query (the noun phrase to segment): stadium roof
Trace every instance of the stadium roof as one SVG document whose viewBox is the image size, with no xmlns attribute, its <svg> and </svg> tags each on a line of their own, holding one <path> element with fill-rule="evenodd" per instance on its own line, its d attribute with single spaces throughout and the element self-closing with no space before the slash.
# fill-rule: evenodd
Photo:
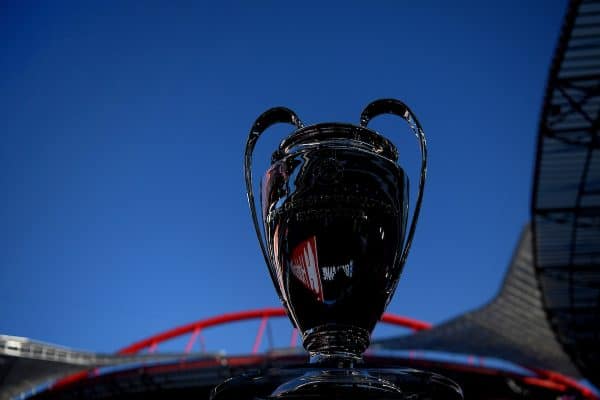
<svg viewBox="0 0 600 400">
<path fill-rule="evenodd" d="M 71 373 L 84 369 L 133 363 L 153 363 L 173 359 L 173 354 L 144 354 L 127 356 L 108 354 L 101 354 L 75 350 L 65 347 L 25 338 L 6 335 L 0 335 L 0 400 L 7 400 L 18 396 L 48 381 L 61 378 Z M 206 358 L 214 358 L 216 355 L 202 354 Z"/>
<path fill-rule="evenodd" d="M 544 313 L 542 305 L 542 299 L 532 261 L 530 229 L 526 228 L 522 235 L 499 294 L 487 305 L 436 326 L 429 330 L 419 332 L 413 335 L 380 341 L 377 345 L 392 349 L 420 349 L 467 354 L 504 359 L 529 368 L 552 370 L 577 378 L 581 377 L 577 370 L 556 340 Z"/>
<path fill-rule="evenodd" d="M 583 375 L 600 386 L 600 143 L 598 132 L 600 125 L 600 4 L 596 1 L 571 1 L 552 64 L 540 119 L 532 201 L 532 222 L 534 263 L 540 285 L 544 307 L 549 321 L 559 341 Z"/>
<path fill-rule="evenodd" d="M 438 326 L 431 330 L 414 335 L 385 341 L 382 345 L 395 348 L 421 348 L 497 357 L 524 365 L 552 369 L 576 377 L 583 376 L 600 386 L 600 142 L 598 134 L 600 122 L 600 2 L 587 0 L 570 2 L 551 68 L 540 119 L 532 198 L 532 227 L 524 232 L 499 295 L 487 305 Z M 478 340 L 465 340 L 468 336 Z"/>
</svg>

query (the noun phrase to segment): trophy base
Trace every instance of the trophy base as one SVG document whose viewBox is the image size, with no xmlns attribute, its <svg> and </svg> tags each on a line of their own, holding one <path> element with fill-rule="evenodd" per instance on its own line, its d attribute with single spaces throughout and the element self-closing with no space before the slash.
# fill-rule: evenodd
<svg viewBox="0 0 600 400">
<path fill-rule="evenodd" d="M 291 368 L 271 369 L 260 375 L 244 375 L 228 379 L 213 390 L 211 400 L 245 399 L 252 400 L 317 399 L 342 399 L 411 400 L 428 399 L 463 400 L 461 388 L 449 379 L 437 374 L 412 369 L 376 368 L 332 368 L 328 369 L 304 367 L 300 368 Z"/>
</svg>

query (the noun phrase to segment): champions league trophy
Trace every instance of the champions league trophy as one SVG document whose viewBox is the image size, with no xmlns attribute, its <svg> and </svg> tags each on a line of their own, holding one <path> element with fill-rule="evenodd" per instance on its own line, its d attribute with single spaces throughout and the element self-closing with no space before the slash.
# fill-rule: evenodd
<svg viewBox="0 0 600 400">
<path fill-rule="evenodd" d="M 370 342 L 370 335 L 393 295 L 410 248 L 421 205 L 427 162 L 426 140 L 422 128 L 411 110 L 399 100 L 383 99 L 370 103 L 361 114 L 359 126 L 342 123 L 327 123 L 305 126 L 293 111 L 280 107 L 270 109 L 257 118 L 249 134 L 245 154 L 245 176 L 248 200 L 258 240 L 276 290 L 293 323 L 302 335 L 303 345 L 310 355 L 308 367 L 275 369 L 260 376 L 243 376 L 227 380 L 213 391 L 213 399 L 315 399 L 338 398 L 401 399 L 462 399 L 461 390 L 455 383 L 439 375 L 415 370 L 365 367 L 362 357 Z M 398 151 L 388 139 L 367 127 L 371 119 L 382 114 L 393 114 L 405 119 L 418 138 L 422 158 L 417 196 L 412 219 L 409 224 L 408 178 L 398 161 Z M 272 156 L 272 163 L 264 175 L 261 187 L 262 214 L 257 213 L 253 190 L 252 157 L 255 146 L 262 133 L 274 123 L 294 124 L 296 130 L 283 140 Z"/>
</svg>

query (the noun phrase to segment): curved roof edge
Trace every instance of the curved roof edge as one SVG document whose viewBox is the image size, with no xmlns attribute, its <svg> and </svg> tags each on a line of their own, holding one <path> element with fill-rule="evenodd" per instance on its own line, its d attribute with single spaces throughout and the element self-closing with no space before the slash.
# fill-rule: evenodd
<svg viewBox="0 0 600 400">
<path fill-rule="evenodd" d="M 553 370 L 577 379 L 581 377 L 578 371 L 557 341 L 543 310 L 541 297 L 533 265 L 530 227 L 526 226 L 522 233 L 500 291 L 488 304 L 436 326 L 429 330 L 420 332 L 413 335 L 378 341 L 379 346 L 390 349 L 417 349 L 448 352 L 503 359 L 523 366 Z"/>
</svg>

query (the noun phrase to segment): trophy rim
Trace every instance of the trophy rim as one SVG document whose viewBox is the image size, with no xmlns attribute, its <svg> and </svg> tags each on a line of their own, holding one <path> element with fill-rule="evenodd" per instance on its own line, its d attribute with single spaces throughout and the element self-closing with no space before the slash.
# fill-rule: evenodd
<svg viewBox="0 0 600 400">
<path fill-rule="evenodd" d="M 395 145 L 388 139 L 374 130 L 362 126 L 341 122 L 325 122 L 306 126 L 300 128 L 282 140 L 278 148 L 273 155 L 273 161 L 276 161 L 293 152 L 294 148 L 307 142 L 313 142 L 318 140 L 321 143 L 329 141 L 346 141 L 354 146 L 363 147 L 396 163 L 398 160 L 398 151 Z"/>
</svg>

